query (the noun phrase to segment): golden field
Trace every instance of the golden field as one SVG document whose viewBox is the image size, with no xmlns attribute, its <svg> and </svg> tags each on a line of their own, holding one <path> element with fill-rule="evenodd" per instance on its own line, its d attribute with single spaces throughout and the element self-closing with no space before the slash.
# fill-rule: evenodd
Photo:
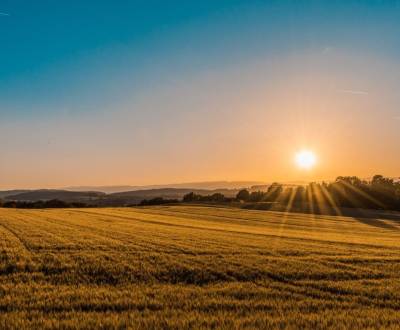
<svg viewBox="0 0 400 330">
<path fill-rule="evenodd" d="M 230 329 L 235 328 L 310 328 L 314 329 L 337 328 L 400 328 L 400 225 L 394 220 L 356 218 L 258 211 L 219 207 L 191 206 L 163 206 L 143 208 L 126 208 L 30 210 L 0 209 L 0 328 L 13 329 L 57 328 L 76 329 L 99 328 L 138 329 L 173 328 L 177 329 L 200 328 Z"/>
</svg>

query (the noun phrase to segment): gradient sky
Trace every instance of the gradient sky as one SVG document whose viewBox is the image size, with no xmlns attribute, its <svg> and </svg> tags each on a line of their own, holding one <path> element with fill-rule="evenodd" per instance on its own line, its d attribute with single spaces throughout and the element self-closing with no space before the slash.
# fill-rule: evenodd
<svg viewBox="0 0 400 330">
<path fill-rule="evenodd" d="M 218 180 L 286 181 L 331 179 L 339 175 L 355 175 L 366 177 L 379 173 L 388 176 L 400 176 L 400 1 L 238 1 L 232 0 L 170 1 L 8 1 L 0 0 L 0 188 L 27 188 L 90 185 L 148 184 Z M 319 164 L 311 171 L 300 171 L 293 163 L 294 153 L 303 148 L 315 150 Z"/>
</svg>

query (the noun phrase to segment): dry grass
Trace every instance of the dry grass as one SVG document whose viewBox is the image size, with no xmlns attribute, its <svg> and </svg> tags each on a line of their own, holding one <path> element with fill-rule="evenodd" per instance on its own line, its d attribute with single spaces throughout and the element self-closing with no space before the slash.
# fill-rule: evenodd
<svg viewBox="0 0 400 330">
<path fill-rule="evenodd" d="M 166 206 L 146 208 L 45 210 L 20 210 L 0 209 L 0 328 L 28 329 L 37 328 L 218 328 L 398 328 L 400 320 L 400 226 L 396 221 L 279 213 L 226 208 L 185 206 Z"/>
</svg>

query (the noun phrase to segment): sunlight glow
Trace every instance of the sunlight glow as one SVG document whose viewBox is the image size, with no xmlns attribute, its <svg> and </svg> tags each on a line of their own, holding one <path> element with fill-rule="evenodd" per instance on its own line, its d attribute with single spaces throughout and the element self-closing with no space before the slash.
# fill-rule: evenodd
<svg viewBox="0 0 400 330">
<path fill-rule="evenodd" d="M 298 152 L 297 152 L 295 156 L 295 160 L 296 164 L 299 168 L 308 170 L 313 168 L 315 166 L 316 162 L 316 157 L 314 153 L 312 151 L 308 150 L 302 150 Z"/>
</svg>

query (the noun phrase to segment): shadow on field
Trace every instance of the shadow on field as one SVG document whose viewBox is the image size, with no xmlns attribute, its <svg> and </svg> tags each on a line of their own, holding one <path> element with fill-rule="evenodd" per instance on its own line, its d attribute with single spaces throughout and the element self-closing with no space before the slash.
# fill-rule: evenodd
<svg viewBox="0 0 400 330">
<path fill-rule="evenodd" d="M 399 228 L 394 225 L 396 224 L 400 224 L 400 213 L 396 213 L 392 212 L 375 210 L 355 209 L 343 209 L 345 215 L 352 217 L 359 222 L 367 225 L 384 229 L 393 230 L 399 230 Z M 392 221 L 394 224 L 384 222 L 384 220 L 388 220 Z"/>
<path fill-rule="evenodd" d="M 384 222 L 380 219 L 369 218 L 363 217 L 354 217 L 354 219 L 361 223 L 371 226 L 380 228 L 384 229 L 393 230 L 399 230 L 399 228 L 391 224 Z"/>
<path fill-rule="evenodd" d="M 355 209 L 349 208 L 341 208 L 340 210 L 344 216 L 358 217 L 362 218 L 371 219 L 384 219 L 398 221 L 400 224 L 400 213 L 398 212 L 394 212 L 379 210 L 358 209 L 354 208 Z"/>
<path fill-rule="evenodd" d="M 361 223 L 371 226 L 391 230 L 400 230 L 400 228 L 395 225 L 400 225 L 400 212 L 392 211 L 355 208 L 335 208 L 327 206 L 322 207 L 318 205 L 313 205 L 313 207 L 307 204 L 303 204 L 301 205 L 294 205 L 289 212 L 295 212 L 307 214 L 328 215 L 333 216 L 342 215 L 340 216 L 350 217 Z M 263 203 L 250 203 L 242 208 L 250 209 L 267 210 L 281 212 L 287 212 L 284 206 L 279 204 Z M 389 220 L 394 224 L 391 224 L 386 222 L 383 220 Z"/>
<path fill-rule="evenodd" d="M 335 208 L 328 205 L 311 205 L 307 203 L 297 204 L 292 205 L 289 211 L 287 205 L 278 203 L 248 203 L 239 207 L 244 209 L 259 210 L 281 212 L 302 213 L 307 214 L 326 215 L 335 216 L 339 215 L 349 217 L 367 219 L 373 219 L 379 222 L 379 219 L 384 219 L 400 222 L 400 212 L 396 211 L 355 208 L 345 207 Z"/>
</svg>

